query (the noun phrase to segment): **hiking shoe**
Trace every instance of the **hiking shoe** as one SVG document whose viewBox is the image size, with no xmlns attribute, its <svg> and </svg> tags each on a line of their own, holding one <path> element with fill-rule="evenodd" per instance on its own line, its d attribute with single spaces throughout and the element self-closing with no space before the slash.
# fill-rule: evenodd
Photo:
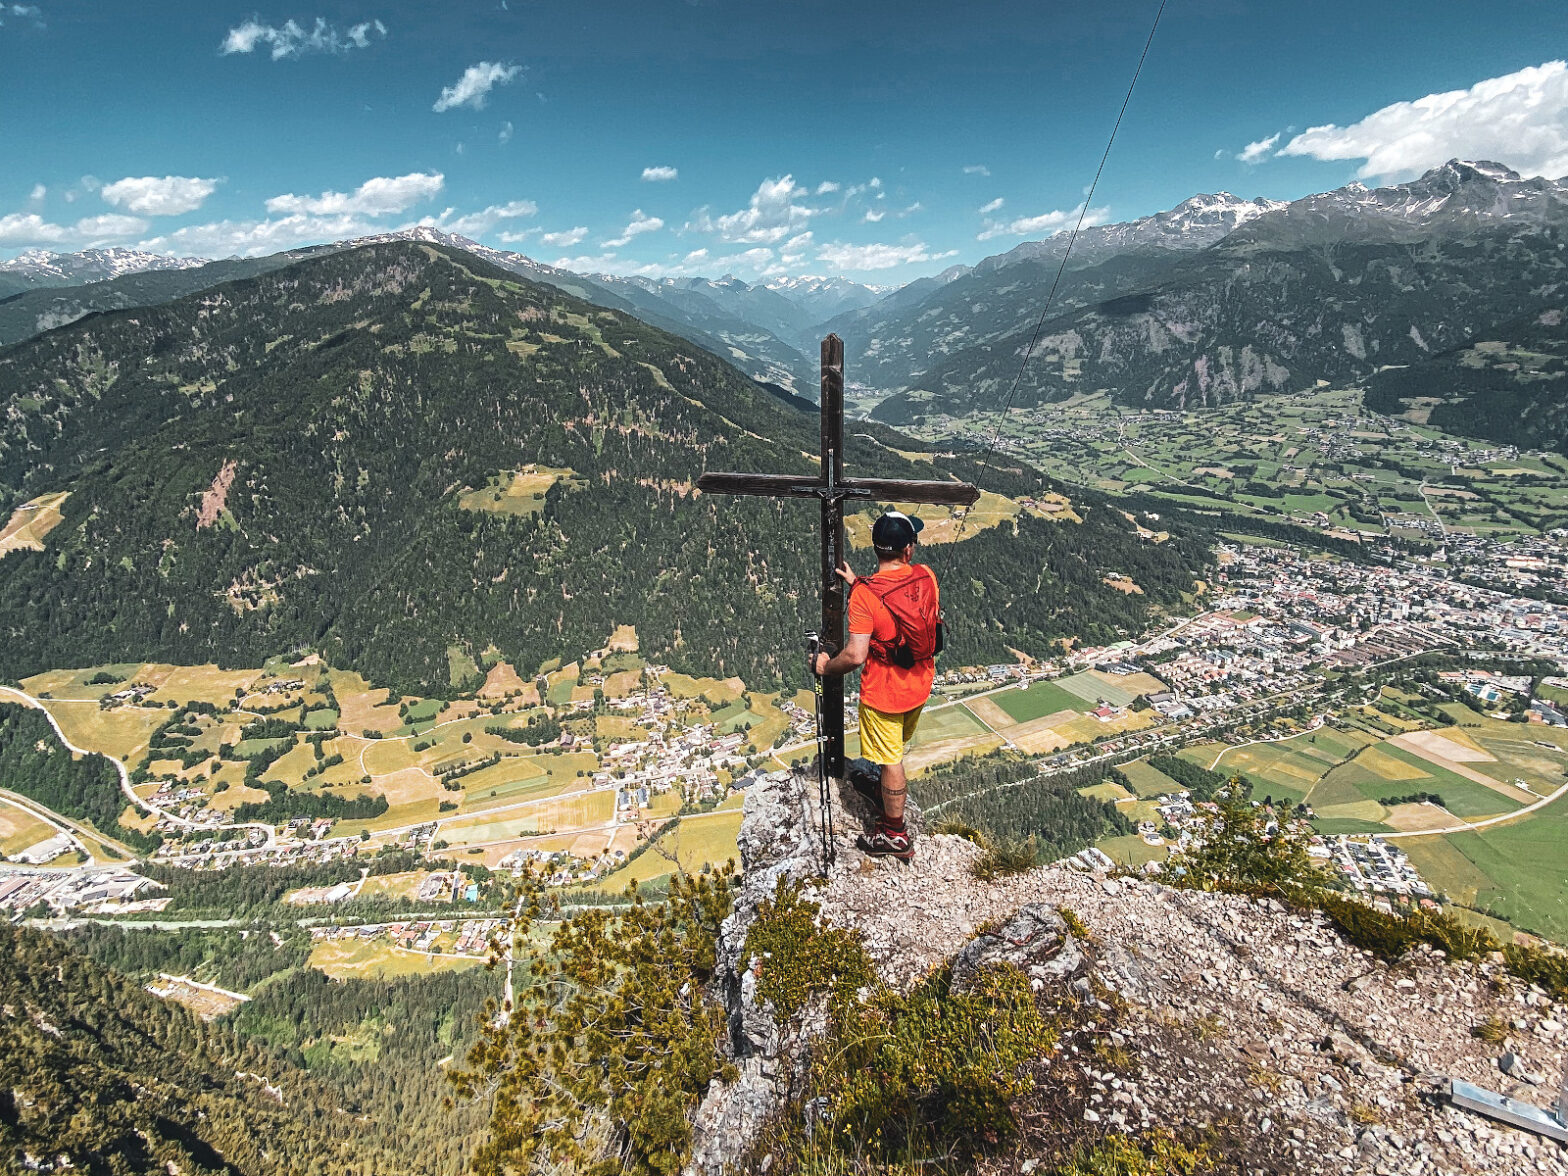
<svg viewBox="0 0 1568 1176">
<path fill-rule="evenodd" d="M 870 856 L 879 857 L 888 856 L 907 861 L 914 857 L 913 839 L 906 830 L 893 830 L 880 825 L 871 835 L 859 835 L 856 840 L 857 848 Z"/>
</svg>

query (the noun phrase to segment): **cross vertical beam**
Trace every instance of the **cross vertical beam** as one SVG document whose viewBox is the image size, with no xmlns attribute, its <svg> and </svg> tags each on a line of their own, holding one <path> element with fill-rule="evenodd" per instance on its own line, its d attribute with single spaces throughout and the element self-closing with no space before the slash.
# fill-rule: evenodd
<svg viewBox="0 0 1568 1176">
<path fill-rule="evenodd" d="M 844 479 L 843 441 L 844 344 L 840 337 L 832 333 L 822 340 L 820 398 L 822 477 L 826 492 L 821 498 L 822 639 L 828 651 L 837 652 L 845 643 L 846 585 L 834 571 L 845 559 L 842 486 Z M 844 775 L 844 678 L 830 676 L 823 681 L 823 727 L 825 767 L 827 775 L 840 780 Z"/>
</svg>

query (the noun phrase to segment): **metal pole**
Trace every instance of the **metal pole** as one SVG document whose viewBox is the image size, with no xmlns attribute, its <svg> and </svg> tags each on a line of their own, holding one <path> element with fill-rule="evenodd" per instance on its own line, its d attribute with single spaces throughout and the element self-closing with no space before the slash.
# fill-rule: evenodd
<svg viewBox="0 0 1568 1176">
<path fill-rule="evenodd" d="M 845 644 L 845 587 L 834 571 L 845 558 L 842 496 L 834 492 L 844 480 L 843 431 L 844 344 L 836 334 L 831 334 L 821 342 L 821 390 L 820 395 L 822 472 L 828 491 L 821 501 L 821 549 L 823 584 L 821 637 L 827 649 L 837 653 Z M 841 782 L 844 775 L 844 689 L 842 677 L 830 677 L 823 681 L 823 724 L 826 775 Z"/>
</svg>

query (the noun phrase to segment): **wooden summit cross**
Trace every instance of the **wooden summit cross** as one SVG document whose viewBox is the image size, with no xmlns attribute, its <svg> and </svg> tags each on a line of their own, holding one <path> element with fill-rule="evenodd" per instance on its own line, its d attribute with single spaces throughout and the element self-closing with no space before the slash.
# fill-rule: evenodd
<svg viewBox="0 0 1568 1176">
<path fill-rule="evenodd" d="M 844 346 L 837 334 L 831 334 L 821 343 L 821 475 L 814 480 L 807 476 L 728 473 L 705 473 L 696 484 L 701 491 L 769 497 L 817 498 L 821 505 L 822 643 L 830 654 L 844 647 L 845 586 L 834 570 L 844 559 L 843 503 L 845 498 L 942 505 L 972 505 L 979 499 L 979 488 L 963 482 L 848 478 L 844 477 L 843 433 Z M 823 717 L 827 774 L 840 780 L 844 774 L 844 679 L 830 676 L 823 681 Z"/>
</svg>

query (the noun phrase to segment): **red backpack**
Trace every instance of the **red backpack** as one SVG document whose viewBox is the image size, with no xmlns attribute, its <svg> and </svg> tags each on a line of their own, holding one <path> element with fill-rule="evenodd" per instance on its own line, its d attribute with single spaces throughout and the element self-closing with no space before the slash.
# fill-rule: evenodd
<svg viewBox="0 0 1568 1176">
<path fill-rule="evenodd" d="M 914 565 L 910 575 L 896 578 L 863 577 L 856 580 L 856 586 L 863 585 L 877 597 L 893 616 L 897 632 L 893 642 L 871 641 L 871 655 L 879 661 L 908 669 L 919 663 L 931 660 L 944 649 L 944 627 L 935 578 L 926 565 Z"/>
</svg>

